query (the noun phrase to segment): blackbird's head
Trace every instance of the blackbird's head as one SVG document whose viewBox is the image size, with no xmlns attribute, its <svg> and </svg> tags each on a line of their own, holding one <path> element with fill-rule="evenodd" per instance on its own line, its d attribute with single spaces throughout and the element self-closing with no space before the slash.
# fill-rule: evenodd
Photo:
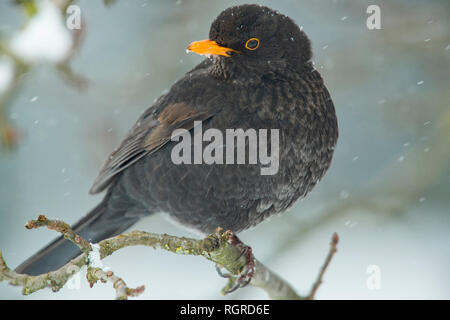
<svg viewBox="0 0 450 320">
<path fill-rule="evenodd" d="M 191 43 L 188 50 L 193 52 L 211 57 L 217 68 L 232 76 L 234 70 L 240 73 L 244 71 L 260 74 L 272 73 L 277 71 L 282 73 L 291 70 L 301 70 L 312 57 L 310 41 L 307 36 L 295 23 L 292 19 L 267 7 L 256 5 L 241 5 L 228 8 L 221 13 L 212 23 L 209 34 L 209 39 Z"/>
</svg>

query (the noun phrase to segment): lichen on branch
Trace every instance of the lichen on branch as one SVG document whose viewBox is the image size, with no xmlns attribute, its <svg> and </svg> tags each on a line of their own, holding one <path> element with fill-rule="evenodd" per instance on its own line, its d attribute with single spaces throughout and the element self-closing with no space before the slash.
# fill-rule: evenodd
<svg viewBox="0 0 450 320">
<path fill-rule="evenodd" d="M 11 285 L 23 287 L 22 294 L 27 295 L 45 288 L 50 288 L 55 292 L 59 291 L 69 279 L 85 265 L 88 267 L 86 276 L 92 288 L 97 281 L 112 283 L 115 290 L 117 299 L 125 299 L 139 295 L 144 291 L 144 285 L 136 288 L 128 288 L 124 280 L 116 275 L 110 270 L 106 271 L 93 264 L 89 258 L 94 246 L 73 231 L 68 224 L 62 221 L 47 219 L 44 215 L 40 215 L 37 220 L 29 221 L 26 225 L 27 230 L 44 226 L 60 233 L 67 239 L 76 244 L 82 252 L 78 257 L 72 260 L 58 270 L 35 276 L 16 273 L 8 267 L 0 252 L 0 281 L 8 281 Z M 226 269 L 230 273 L 228 285 L 221 292 L 226 293 L 234 284 L 247 263 L 247 259 L 239 248 L 230 240 L 230 236 L 238 238 L 228 231 L 218 228 L 215 232 L 200 240 L 196 239 L 137 231 L 122 234 L 99 242 L 95 247 L 98 247 L 99 258 L 102 259 L 125 247 L 140 245 L 166 250 L 177 254 L 201 256 Z M 255 259 L 254 273 L 249 285 L 261 288 L 273 299 L 313 299 L 318 288 L 322 282 L 323 276 L 335 252 L 339 237 L 334 233 L 328 256 L 309 295 L 305 297 L 299 296 L 291 286 L 279 276 Z"/>
</svg>

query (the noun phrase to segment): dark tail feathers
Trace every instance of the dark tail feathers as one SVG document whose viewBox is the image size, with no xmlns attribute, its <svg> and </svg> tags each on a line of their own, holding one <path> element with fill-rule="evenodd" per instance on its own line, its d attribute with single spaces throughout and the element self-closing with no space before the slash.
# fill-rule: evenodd
<svg viewBox="0 0 450 320">
<path fill-rule="evenodd" d="M 138 217 L 126 217 L 125 210 L 113 210 L 108 207 L 109 191 L 103 201 L 92 210 L 72 227 L 75 232 L 85 239 L 93 243 L 96 243 L 102 240 L 119 234 L 138 221 Z M 65 239 L 61 236 L 42 249 L 17 267 L 15 271 L 23 274 L 36 275 L 53 271 L 58 269 L 74 258 L 82 253 L 77 246 L 68 240 Z"/>
</svg>

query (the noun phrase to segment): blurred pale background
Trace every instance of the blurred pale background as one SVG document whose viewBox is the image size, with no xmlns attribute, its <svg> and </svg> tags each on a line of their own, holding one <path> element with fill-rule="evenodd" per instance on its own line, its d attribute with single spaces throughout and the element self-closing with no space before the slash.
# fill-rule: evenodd
<svg viewBox="0 0 450 320">
<path fill-rule="evenodd" d="M 450 77 L 450 3 L 446 1 L 353 1 L 349 0 L 283 1 L 258 1 L 294 18 L 312 40 L 315 66 L 322 74 L 333 98 L 339 118 L 340 136 L 332 166 L 324 179 L 304 201 L 298 203 L 288 212 L 241 234 L 243 241 L 252 246 L 256 257 L 283 277 L 302 293 L 308 292 L 326 255 L 332 232 L 338 232 L 342 240 L 317 295 L 317 299 L 450 299 Z M 55 237 L 55 233 L 44 229 L 28 231 L 23 227 L 25 222 L 41 213 L 73 223 L 100 201 L 101 196 L 89 196 L 87 192 L 105 158 L 117 145 L 139 115 L 176 80 L 203 59 L 198 55 L 184 53 L 190 41 L 207 38 L 211 21 L 224 9 L 241 1 L 193 1 L 119 0 L 108 8 L 101 0 L 75 2 L 81 8 L 84 37 L 78 53 L 71 60 L 73 71 L 89 80 L 88 89 L 80 91 L 64 81 L 51 65 L 36 66 L 26 75 L 21 89 L 6 110 L 9 121 L 23 133 L 15 149 L 0 151 L 0 247 L 9 266 L 14 267 Z M 214 265 L 202 258 L 176 255 L 143 247 L 126 248 L 103 261 L 131 286 L 146 285 L 146 290 L 139 299 L 221 299 L 220 290 L 226 281 L 217 276 Z M 38 292 L 24 299 L 114 299 L 114 291 L 110 284 L 98 284 L 90 289 L 82 273 L 80 289 L 64 289 L 56 294 L 48 290 Z M 23 13 L 10 1 L 0 1 L 0 33 L 7 36 L 23 24 Z M 153 232 L 192 236 L 186 231 L 170 224 L 162 215 L 154 215 L 131 228 Z M 381 7 L 382 30 L 368 30 L 366 8 L 371 3 Z M 226 298 L 266 298 L 265 292 L 248 286 Z M 0 282 L 0 299 L 21 299 L 20 289 Z M 379 266 L 380 286 L 375 289 L 368 285 L 370 265 Z"/>
</svg>

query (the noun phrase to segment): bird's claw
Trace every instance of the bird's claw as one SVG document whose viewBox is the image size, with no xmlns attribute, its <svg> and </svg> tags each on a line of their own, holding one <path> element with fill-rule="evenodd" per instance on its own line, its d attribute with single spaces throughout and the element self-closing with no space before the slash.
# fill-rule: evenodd
<svg viewBox="0 0 450 320">
<path fill-rule="evenodd" d="M 218 266 L 216 264 L 216 269 L 220 275 L 226 278 L 230 278 L 230 284 L 234 284 L 228 289 L 223 292 L 226 294 L 228 294 L 246 286 L 249 284 L 254 274 L 255 268 L 255 263 L 251 247 L 246 245 L 235 235 L 231 231 L 227 231 L 228 235 L 228 241 L 231 245 L 235 246 L 241 250 L 241 254 L 239 256 L 236 260 L 238 260 L 243 256 L 245 256 L 247 262 L 243 269 L 235 280 L 230 274 L 223 274 Z"/>
<path fill-rule="evenodd" d="M 216 270 L 219 276 L 225 278 L 230 278 L 233 276 L 229 273 L 223 273 L 221 267 L 217 264 L 215 265 L 216 269 Z"/>
</svg>

